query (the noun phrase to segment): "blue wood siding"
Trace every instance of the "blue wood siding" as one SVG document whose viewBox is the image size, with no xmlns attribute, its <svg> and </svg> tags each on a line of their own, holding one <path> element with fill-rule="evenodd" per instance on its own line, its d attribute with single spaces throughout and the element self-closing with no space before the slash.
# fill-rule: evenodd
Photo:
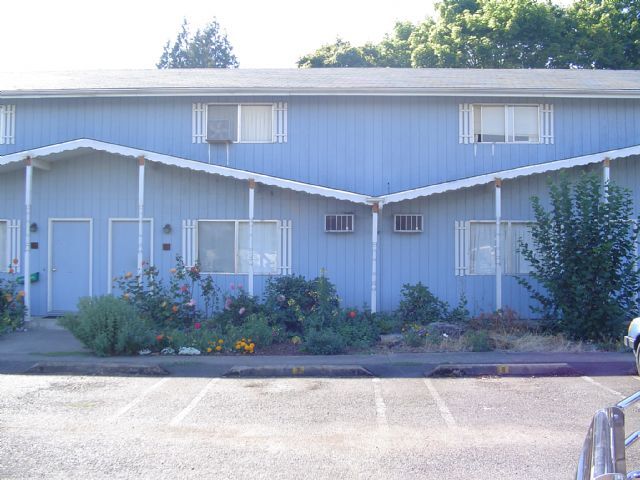
<svg viewBox="0 0 640 480">
<path fill-rule="evenodd" d="M 373 195 L 378 195 L 490 172 L 640 144 L 640 100 L 511 98 L 500 99 L 427 97 L 310 97 L 232 98 L 228 97 L 25 99 L 7 101 L 16 104 L 16 144 L 0 146 L 0 155 L 81 138 L 89 138 L 267 174 Z M 193 144 L 191 128 L 192 102 L 231 102 L 235 101 L 288 101 L 288 144 L 231 144 L 228 157 L 224 145 Z M 555 144 L 550 145 L 458 144 L 458 106 L 460 102 L 550 103 L 554 105 Z"/>
</svg>

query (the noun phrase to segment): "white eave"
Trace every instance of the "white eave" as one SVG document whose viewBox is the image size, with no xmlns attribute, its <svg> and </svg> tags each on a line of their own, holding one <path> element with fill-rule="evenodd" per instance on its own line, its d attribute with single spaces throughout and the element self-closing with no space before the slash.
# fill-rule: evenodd
<svg viewBox="0 0 640 480">
<path fill-rule="evenodd" d="M 607 98 L 636 99 L 640 98 L 640 89 L 561 89 L 547 88 L 541 89 L 531 88 L 364 88 L 220 88 L 149 88 L 129 89 L 71 89 L 49 90 L 10 90 L 0 91 L 0 99 L 79 98 L 138 97 L 216 97 L 220 96 L 237 97 L 257 97 L 338 96 L 431 97 L 436 96 L 459 97 L 505 97 L 509 98 L 522 97 L 551 98 Z"/>
<path fill-rule="evenodd" d="M 27 157 L 34 159 L 34 167 L 49 168 L 49 161 L 55 161 L 62 154 L 85 150 L 99 151 L 132 158 L 143 157 L 148 161 L 241 180 L 251 180 L 264 185 L 361 204 L 377 204 L 382 205 L 415 199 L 491 183 L 497 179 L 506 180 L 602 162 L 606 159 L 614 159 L 640 155 L 640 145 L 611 150 L 538 164 L 498 171 L 476 176 L 441 183 L 379 196 L 373 196 L 306 183 L 263 174 L 195 161 L 135 148 L 89 139 L 80 139 L 0 156 L 0 171 L 19 167 Z"/>
<path fill-rule="evenodd" d="M 32 159 L 41 159 L 47 161 L 48 157 L 52 157 L 64 153 L 84 149 L 106 152 L 111 154 L 134 158 L 143 157 L 148 161 L 212 174 L 242 180 L 253 180 L 260 184 L 287 189 L 295 191 L 357 203 L 366 204 L 369 197 L 365 195 L 281 178 L 222 166 L 208 164 L 201 162 L 130 147 L 89 139 L 80 139 L 15 153 L 0 157 L 0 166 L 18 165 L 28 157 Z"/>
<path fill-rule="evenodd" d="M 551 172 L 569 168 L 603 162 L 606 158 L 611 160 L 640 154 L 640 145 L 580 156 L 538 164 L 495 172 L 437 184 L 390 194 L 379 197 L 379 201 L 383 204 L 399 202 L 481 185 L 491 183 L 497 179 L 505 180 L 514 179 L 520 177 Z"/>
</svg>

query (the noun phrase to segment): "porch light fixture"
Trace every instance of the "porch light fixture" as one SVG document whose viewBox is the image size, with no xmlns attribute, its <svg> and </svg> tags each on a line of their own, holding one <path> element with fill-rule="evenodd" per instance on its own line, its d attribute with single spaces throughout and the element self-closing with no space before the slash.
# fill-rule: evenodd
<svg viewBox="0 0 640 480">
<path fill-rule="evenodd" d="M 38 231 L 38 226 L 36 222 L 32 222 L 34 223 L 31 223 L 29 228 L 30 232 L 34 233 Z"/>
<path fill-rule="evenodd" d="M 169 224 L 165 224 L 162 230 L 166 234 L 170 234 L 172 231 L 172 226 Z"/>
</svg>

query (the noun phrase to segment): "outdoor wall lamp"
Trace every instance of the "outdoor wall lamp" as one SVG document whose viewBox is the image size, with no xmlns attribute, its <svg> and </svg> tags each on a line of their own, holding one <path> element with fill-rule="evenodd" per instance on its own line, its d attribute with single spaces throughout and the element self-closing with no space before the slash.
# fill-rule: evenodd
<svg viewBox="0 0 640 480">
<path fill-rule="evenodd" d="M 163 229 L 162 229 L 165 234 L 170 234 L 172 231 L 172 226 L 168 223 L 164 225 Z"/>
<path fill-rule="evenodd" d="M 31 223 L 29 228 L 30 230 L 30 232 L 34 233 L 38 231 L 38 226 L 36 222 L 32 222 L 34 223 Z"/>
</svg>

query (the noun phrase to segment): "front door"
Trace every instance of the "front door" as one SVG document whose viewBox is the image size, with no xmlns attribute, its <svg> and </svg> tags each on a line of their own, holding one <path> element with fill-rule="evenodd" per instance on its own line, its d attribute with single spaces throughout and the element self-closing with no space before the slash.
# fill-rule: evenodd
<svg viewBox="0 0 640 480">
<path fill-rule="evenodd" d="M 93 224 L 91 219 L 49 219 L 48 306 L 49 313 L 61 313 L 77 310 L 77 303 L 80 298 L 92 295 L 92 232 Z"/>
<path fill-rule="evenodd" d="M 138 238 L 138 219 L 113 219 L 109 219 L 108 284 L 108 293 L 112 293 L 116 294 L 120 293 L 113 284 L 113 278 L 122 276 L 129 272 L 136 276 L 137 272 Z M 153 231 L 151 219 L 143 219 L 143 260 L 146 265 L 153 265 L 153 244 L 152 237 Z"/>
</svg>

